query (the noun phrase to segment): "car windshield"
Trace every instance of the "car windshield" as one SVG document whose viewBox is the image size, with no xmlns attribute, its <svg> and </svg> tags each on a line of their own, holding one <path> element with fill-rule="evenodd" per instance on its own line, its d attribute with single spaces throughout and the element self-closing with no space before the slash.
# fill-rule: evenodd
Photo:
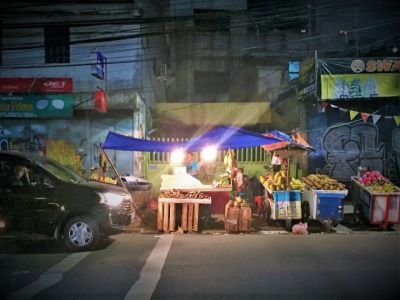
<svg viewBox="0 0 400 300">
<path fill-rule="evenodd" d="M 59 179 L 66 182 L 70 182 L 77 183 L 89 181 L 87 179 L 80 175 L 75 171 L 74 170 L 60 164 L 56 162 L 49 160 L 40 160 L 36 162 L 44 169 Z"/>
</svg>

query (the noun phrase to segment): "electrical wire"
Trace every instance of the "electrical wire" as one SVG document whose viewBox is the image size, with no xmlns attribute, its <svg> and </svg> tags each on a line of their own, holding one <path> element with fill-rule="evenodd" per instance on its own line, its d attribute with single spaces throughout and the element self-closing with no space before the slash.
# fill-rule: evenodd
<svg viewBox="0 0 400 300">
<path fill-rule="evenodd" d="M 97 32 L 86 31 L 81 34 L 95 34 L 98 38 L 80 39 L 71 41 L 72 45 L 88 44 L 93 43 L 124 41 L 130 39 L 146 38 L 153 36 L 162 36 L 166 34 L 171 34 L 180 33 L 179 31 L 171 30 L 167 31 L 163 30 L 166 20 L 173 24 L 182 22 L 183 23 L 195 20 L 196 16 L 185 15 L 181 18 L 149 18 L 142 20 L 143 24 L 147 25 L 151 24 L 151 26 L 138 28 L 132 30 L 128 29 L 123 31 L 126 35 L 104 37 L 109 31 L 104 31 Z M 253 10 L 259 10 L 263 11 L 260 15 L 259 21 L 268 21 L 277 14 L 281 17 L 289 17 L 289 21 L 283 23 L 283 25 L 288 26 L 292 25 L 297 21 L 297 17 L 300 13 L 306 15 L 308 8 L 303 5 L 306 1 L 301 1 L 299 5 L 290 6 L 294 3 L 292 1 L 287 4 L 282 3 L 275 7 L 273 11 L 269 12 L 265 12 L 261 9 L 269 8 L 270 4 L 262 2 L 257 6 L 253 6 Z M 186 11 L 185 6 L 195 5 L 202 6 L 208 1 L 174 1 L 175 5 L 175 9 Z M 328 13 L 330 9 L 333 9 L 338 6 L 329 1 L 323 1 L 321 5 L 320 2 L 317 7 L 319 16 L 322 16 Z M 43 44 L 34 43 L 27 46 L 22 46 L 6 47 L 2 49 L 5 51 L 28 50 L 33 49 L 44 48 Z M 369 26 L 357 29 L 350 29 L 346 32 L 353 32 L 374 29 L 399 23 L 399 19 L 393 21 Z M 301 38 L 293 42 L 306 42 L 310 40 L 320 40 L 330 36 L 333 40 L 338 33 L 332 33 L 311 37 Z M 240 23 L 232 23 L 230 26 L 231 29 L 248 26 L 252 22 L 244 22 Z M 246 9 L 239 9 L 232 12 L 234 14 L 246 14 Z M 263 46 L 247 47 L 245 50 L 263 49 Z M 296 49 L 292 50 L 280 50 L 277 53 L 285 52 L 292 53 L 299 50 Z M 193 25 L 190 25 L 183 33 L 193 31 Z M 378 43 L 386 41 L 382 39 L 381 41 L 375 41 L 374 44 L 378 45 Z M 152 28 L 153 32 L 142 32 Z M 75 3 L 78 1 L 65 1 L 68 3 Z M 341 50 L 339 49 L 330 49 L 329 51 Z M 279 1 L 273 1 L 276 6 Z M 216 22 L 216 26 L 221 25 L 220 23 Z M 48 1 L 48 5 L 52 4 Z M 302 9 L 298 10 L 299 6 Z M 349 16 L 352 14 L 348 12 Z M 364 6 L 360 8 L 362 10 Z M 233 33 L 231 36 L 235 36 Z M 113 47 L 113 45 L 108 46 Z"/>
</svg>

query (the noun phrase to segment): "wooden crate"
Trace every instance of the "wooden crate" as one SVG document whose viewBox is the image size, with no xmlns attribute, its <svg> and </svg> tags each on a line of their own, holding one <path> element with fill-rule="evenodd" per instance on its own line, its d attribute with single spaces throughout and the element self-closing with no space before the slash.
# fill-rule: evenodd
<svg viewBox="0 0 400 300">
<path fill-rule="evenodd" d="M 251 219 L 252 215 L 251 208 L 249 207 L 241 207 L 239 213 L 239 232 L 250 232 L 251 230 Z"/>
<path fill-rule="evenodd" d="M 171 203 L 159 201 L 158 204 L 158 209 L 157 226 L 157 230 L 167 232 L 175 231 L 175 203 Z"/>
<path fill-rule="evenodd" d="M 239 230 L 239 216 L 240 208 L 236 207 L 229 207 L 229 205 L 226 209 L 226 214 L 224 222 L 226 232 L 238 232 Z"/>
<path fill-rule="evenodd" d="M 164 198 L 159 198 L 158 201 L 157 228 L 157 230 L 167 232 L 175 231 L 175 227 L 176 223 L 175 219 L 176 213 L 176 204 L 182 204 L 182 209 L 181 228 L 185 231 L 191 232 L 199 230 L 198 224 L 199 216 L 199 204 L 211 204 L 211 198 L 193 199 L 186 199 Z"/>
<path fill-rule="evenodd" d="M 242 207 L 240 208 L 236 207 L 232 207 L 227 204 L 225 208 L 225 215 L 224 222 L 226 232 L 251 232 L 251 216 L 252 216 L 250 207 Z"/>
<path fill-rule="evenodd" d="M 194 231 L 198 231 L 198 222 L 199 208 L 199 204 L 197 203 L 192 204 L 188 203 L 184 203 L 183 205 L 182 203 L 182 217 L 181 226 L 184 231 L 188 231 L 189 232 Z"/>
</svg>

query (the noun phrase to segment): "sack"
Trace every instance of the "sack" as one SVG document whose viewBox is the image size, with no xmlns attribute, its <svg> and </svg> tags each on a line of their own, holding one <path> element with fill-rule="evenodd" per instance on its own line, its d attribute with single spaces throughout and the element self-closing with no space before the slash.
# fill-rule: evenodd
<svg viewBox="0 0 400 300">
<path fill-rule="evenodd" d="M 307 235 L 308 233 L 307 228 L 308 230 L 308 225 L 309 224 L 300 222 L 301 223 L 295 224 L 292 228 L 292 233 L 296 235 Z"/>
</svg>

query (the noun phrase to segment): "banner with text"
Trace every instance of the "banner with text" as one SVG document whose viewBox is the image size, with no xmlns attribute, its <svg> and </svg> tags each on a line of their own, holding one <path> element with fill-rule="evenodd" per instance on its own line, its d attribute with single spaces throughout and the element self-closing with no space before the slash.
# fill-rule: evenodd
<svg viewBox="0 0 400 300">
<path fill-rule="evenodd" d="M 338 100 L 364 98 L 368 98 L 372 99 L 378 97 L 396 97 L 400 96 L 400 59 L 396 58 L 383 58 L 379 59 L 375 58 L 365 58 L 361 59 L 322 59 L 318 60 L 318 68 L 320 76 L 320 93 L 322 101 L 331 100 Z"/>
<path fill-rule="evenodd" d="M 3 118 L 69 118 L 73 116 L 73 98 L 72 94 L 24 94 L 16 95 L 0 94 L 0 117 Z"/>
<path fill-rule="evenodd" d="M 73 83 L 72 78 L 10 78 L 0 77 L 0 93 L 72 93 L 73 89 Z"/>
</svg>

